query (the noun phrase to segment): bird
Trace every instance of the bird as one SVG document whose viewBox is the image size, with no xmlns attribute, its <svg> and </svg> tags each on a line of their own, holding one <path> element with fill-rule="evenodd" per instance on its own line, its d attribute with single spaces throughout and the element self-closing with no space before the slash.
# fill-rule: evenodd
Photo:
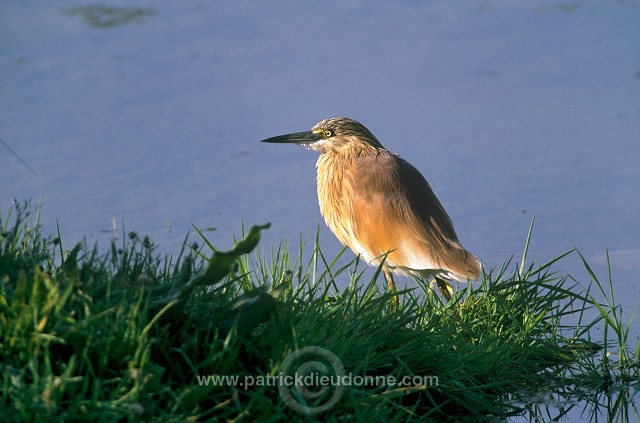
<svg viewBox="0 0 640 423">
<path fill-rule="evenodd" d="M 261 140 L 266 143 L 288 143 L 297 144 L 320 153 L 316 164 L 317 174 L 317 193 L 321 214 L 329 228 L 342 244 L 349 247 L 360 259 L 373 266 L 381 266 L 390 291 L 396 293 L 394 274 L 417 277 L 433 281 L 445 300 L 449 303 L 454 293 L 451 282 L 475 280 L 480 276 L 480 261 L 460 244 L 451 219 L 422 174 L 410 163 L 384 147 L 380 142 L 363 124 L 347 117 L 335 117 L 320 121 L 309 131 L 281 135 Z M 395 310 L 398 300 L 394 295 L 393 300 Z"/>
</svg>

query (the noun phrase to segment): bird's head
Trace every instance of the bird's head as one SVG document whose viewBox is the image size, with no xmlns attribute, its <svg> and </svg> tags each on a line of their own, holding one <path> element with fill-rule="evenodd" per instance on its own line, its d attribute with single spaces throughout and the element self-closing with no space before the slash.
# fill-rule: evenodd
<svg viewBox="0 0 640 423">
<path fill-rule="evenodd" d="M 318 123 L 309 131 L 276 136 L 261 141 L 263 142 L 274 143 L 294 143 L 322 153 L 329 151 L 338 151 L 354 147 L 364 149 L 382 149 L 383 147 L 374 135 L 362 124 L 352 119 L 343 117 L 335 117 L 326 119 Z"/>
</svg>

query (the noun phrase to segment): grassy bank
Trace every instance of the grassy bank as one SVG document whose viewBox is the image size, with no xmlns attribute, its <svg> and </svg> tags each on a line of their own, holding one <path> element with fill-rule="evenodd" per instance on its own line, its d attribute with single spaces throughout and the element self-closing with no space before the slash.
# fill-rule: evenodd
<svg viewBox="0 0 640 423">
<path fill-rule="evenodd" d="M 526 253 L 519 264 L 507 262 L 458 292 L 457 303 L 444 304 L 425 282 L 416 281 L 413 288 L 399 292 L 399 308 L 394 312 L 381 273 L 365 278 L 364 266 L 356 260 L 342 267 L 337 258 L 325 258 L 315 242 L 292 255 L 284 243 L 267 257 L 256 252 L 260 234 L 269 225 L 252 227 L 231 251 L 219 252 L 202 237 L 171 257 L 158 257 L 150 240 L 131 233 L 104 252 L 82 244 L 66 251 L 59 236 L 45 239 L 38 229 L 37 209 L 31 216 L 29 206 L 16 206 L 0 219 L 0 421 L 128 421 L 291 420 L 391 421 L 461 419 L 467 417 L 505 420 L 518 413 L 535 417 L 551 396 L 573 408 L 578 400 L 588 416 L 621 420 L 639 418 L 633 400 L 639 385 L 637 334 L 630 334 L 614 301 L 610 281 L 603 283 L 591 271 L 592 281 L 578 281 L 553 273 L 554 266 L 564 255 L 539 266 L 527 265 Z M 604 305 L 593 300 L 594 292 L 605 296 Z M 305 386 L 290 386 L 298 375 Z"/>
</svg>

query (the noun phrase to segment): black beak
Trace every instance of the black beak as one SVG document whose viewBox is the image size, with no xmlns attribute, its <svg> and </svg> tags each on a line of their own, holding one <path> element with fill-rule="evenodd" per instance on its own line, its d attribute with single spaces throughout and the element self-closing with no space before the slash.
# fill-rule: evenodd
<svg viewBox="0 0 640 423">
<path fill-rule="evenodd" d="M 260 142 L 275 143 L 292 143 L 301 145 L 314 143 L 322 139 L 320 135 L 310 131 L 302 132 L 282 135 L 269 138 L 263 140 Z"/>
</svg>

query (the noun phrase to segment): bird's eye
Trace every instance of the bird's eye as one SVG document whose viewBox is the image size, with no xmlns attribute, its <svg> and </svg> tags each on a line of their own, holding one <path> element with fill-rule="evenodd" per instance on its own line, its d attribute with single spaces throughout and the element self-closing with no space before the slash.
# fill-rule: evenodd
<svg viewBox="0 0 640 423">
<path fill-rule="evenodd" d="M 325 138 L 329 138 L 333 136 L 333 131 L 330 129 L 325 129 L 323 133 L 325 137 Z"/>
</svg>

